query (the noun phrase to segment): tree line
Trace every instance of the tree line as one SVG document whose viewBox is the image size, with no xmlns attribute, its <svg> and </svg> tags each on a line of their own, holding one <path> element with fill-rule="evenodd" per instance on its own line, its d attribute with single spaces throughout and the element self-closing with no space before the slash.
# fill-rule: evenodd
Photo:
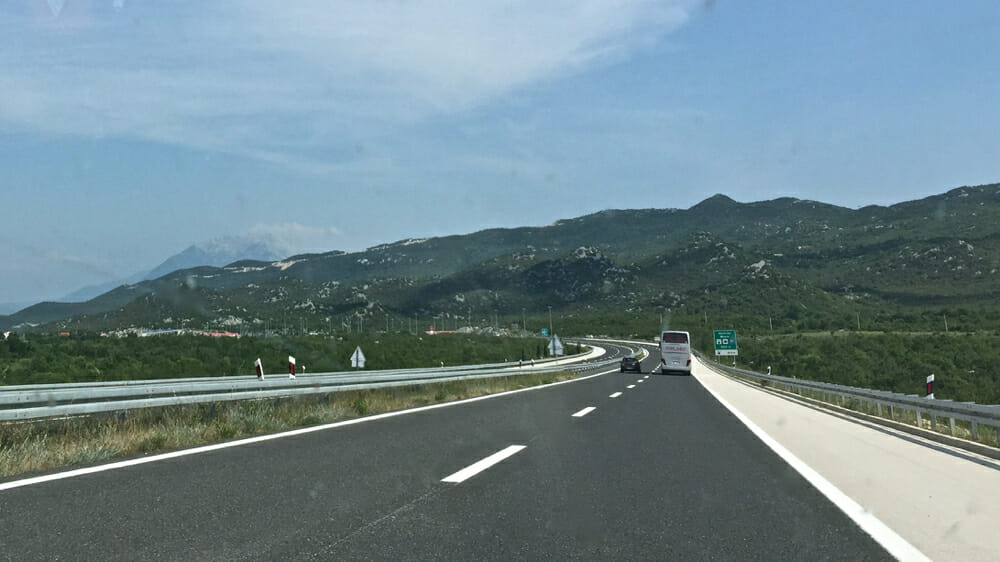
<svg viewBox="0 0 1000 562">
<path fill-rule="evenodd" d="M 87 334 L 65 336 L 33 334 L 26 338 L 16 333 L 0 343 L 0 385 L 137 380 L 171 378 L 249 375 L 255 373 L 254 361 L 260 357 L 266 373 L 287 373 L 287 356 L 295 356 L 298 372 L 323 372 L 351 370 L 350 356 L 359 345 L 366 357 L 366 370 L 447 366 L 526 360 L 546 356 L 545 341 L 540 339 L 453 334 L 430 335 L 393 334 L 356 334 L 337 337 L 305 336 L 265 338 L 249 337 L 236 338 L 181 335 L 118 338 Z"/>
</svg>

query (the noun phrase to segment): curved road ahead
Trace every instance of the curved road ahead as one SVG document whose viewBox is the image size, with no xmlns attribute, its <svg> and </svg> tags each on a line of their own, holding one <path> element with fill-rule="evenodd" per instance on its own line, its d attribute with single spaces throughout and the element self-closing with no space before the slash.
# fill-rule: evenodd
<svg viewBox="0 0 1000 562">
<path fill-rule="evenodd" d="M 890 555 L 764 445 L 693 378 L 647 373 L 660 359 L 654 351 L 643 363 L 645 375 L 610 373 L 576 381 L 299 434 L 0 491 L 0 559 L 430 559 L 565 559 L 882 560 Z M 479 461 L 500 453 L 507 457 L 469 477 Z"/>
</svg>

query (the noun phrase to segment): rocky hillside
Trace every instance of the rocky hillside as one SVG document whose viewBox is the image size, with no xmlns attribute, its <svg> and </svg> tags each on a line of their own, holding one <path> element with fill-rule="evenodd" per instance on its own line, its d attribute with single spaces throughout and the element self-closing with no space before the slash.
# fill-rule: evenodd
<svg viewBox="0 0 1000 562">
<path fill-rule="evenodd" d="M 557 222 L 550 226 L 486 230 L 467 235 L 405 240 L 352 253 L 334 252 L 294 256 L 276 261 L 242 261 L 223 266 L 178 270 L 151 281 L 121 287 L 82 304 L 44 303 L 0 319 L 3 329 L 38 323 L 43 330 L 106 330 L 130 326 L 262 329 L 295 318 L 299 325 L 330 328 L 364 318 L 372 325 L 391 327 L 410 318 L 440 319 L 455 326 L 479 324 L 499 313 L 514 318 L 522 312 L 539 314 L 551 307 L 562 314 L 708 311 L 815 322 L 820 327 L 873 311 L 902 315 L 932 307 L 976 310 L 984 322 L 995 315 L 1000 267 L 1000 184 L 959 188 L 937 196 L 886 207 L 847 208 L 788 198 L 742 204 L 718 194 L 686 210 L 614 210 Z"/>
</svg>

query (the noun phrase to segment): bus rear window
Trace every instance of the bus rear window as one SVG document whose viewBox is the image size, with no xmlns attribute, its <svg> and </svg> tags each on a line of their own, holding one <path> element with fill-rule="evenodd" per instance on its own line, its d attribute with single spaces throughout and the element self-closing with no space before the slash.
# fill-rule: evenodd
<svg viewBox="0 0 1000 562">
<path fill-rule="evenodd" d="M 669 332 L 662 335 L 662 340 L 664 343 L 683 344 L 688 344 L 688 338 L 685 333 Z"/>
</svg>

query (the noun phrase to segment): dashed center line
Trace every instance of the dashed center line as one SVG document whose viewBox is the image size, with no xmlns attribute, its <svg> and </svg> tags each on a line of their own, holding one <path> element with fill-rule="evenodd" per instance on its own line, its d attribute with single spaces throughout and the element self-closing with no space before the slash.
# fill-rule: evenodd
<svg viewBox="0 0 1000 562">
<path fill-rule="evenodd" d="M 643 377 L 645 378 L 643 379 L 648 379 L 649 377 L 649 375 L 647 375 Z"/>
<path fill-rule="evenodd" d="M 644 379 L 640 379 L 635 382 L 639 383 L 643 383 L 644 381 Z"/>
<path fill-rule="evenodd" d="M 620 392 L 616 392 L 610 395 L 609 394 L 609 398 L 616 398 L 622 395 L 624 393 Z"/>
<path fill-rule="evenodd" d="M 572 413 L 572 417 L 582 417 L 588 414 L 596 409 L 595 407 L 587 407 L 583 409 L 573 414 Z"/>
<path fill-rule="evenodd" d="M 628 384 L 627 389 L 633 389 L 637 386 L 633 384 L 634 385 L 629 385 Z"/>
<path fill-rule="evenodd" d="M 471 465 L 443 479 L 442 482 L 456 483 L 460 483 L 477 474 L 513 455 L 523 450 L 526 446 L 518 445 L 512 445 Z"/>
</svg>

